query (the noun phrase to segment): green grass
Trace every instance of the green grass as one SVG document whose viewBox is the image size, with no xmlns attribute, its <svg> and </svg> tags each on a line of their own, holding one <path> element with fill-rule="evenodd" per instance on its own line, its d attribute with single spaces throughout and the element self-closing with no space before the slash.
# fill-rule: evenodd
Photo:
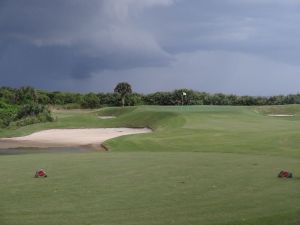
<svg viewBox="0 0 300 225">
<path fill-rule="evenodd" d="M 108 108 L 97 111 L 59 111 L 54 113 L 58 119 L 55 123 L 37 124 L 14 130 L 0 130 L 0 136 L 12 136 L 28 134 L 39 130 L 53 128 L 106 127 L 150 127 L 155 131 L 150 134 L 124 136 L 105 142 L 111 151 L 106 153 L 87 152 L 83 153 L 53 153 L 0 156 L 0 225 L 62 225 L 66 224 L 81 225 L 222 225 L 300 225 L 300 105 L 291 106 L 257 107 L 204 106 L 170 107 L 147 106 L 124 108 Z M 284 169 L 292 170 L 295 177 L 289 180 L 276 178 L 279 171 Z M 39 168 L 45 168 L 50 176 L 45 179 L 33 179 L 34 171 Z M 270 117 L 265 115 L 280 112 L 295 114 L 295 117 L 284 118 Z M 118 117 L 110 120 L 100 120 L 97 115 L 114 115 Z"/>
<path fill-rule="evenodd" d="M 154 127 L 155 132 L 151 134 L 136 136 L 130 136 L 122 137 L 108 141 L 105 144 L 111 149 L 117 151 L 150 151 L 207 152 L 224 152 L 254 154 L 275 154 L 277 155 L 288 154 L 292 156 L 299 157 L 300 135 L 300 118 L 298 114 L 294 117 L 288 118 L 269 117 L 257 111 L 259 109 L 252 107 L 205 106 L 193 106 L 188 107 L 141 107 L 130 113 L 126 114 L 119 118 L 126 119 L 128 125 L 135 123 L 135 120 L 141 121 L 145 124 L 150 121 L 150 126 Z M 298 109 L 300 113 L 300 106 L 293 106 L 292 109 Z M 287 108 L 292 108 L 288 105 Z"/>
<path fill-rule="evenodd" d="M 187 224 L 193 225 L 206 224 L 300 224 L 300 194 L 299 189 L 300 179 L 282 180 L 276 178 L 276 172 L 282 169 L 282 164 L 297 172 L 300 168 L 299 160 L 288 157 L 266 157 L 235 154 L 207 153 L 110 153 L 106 154 L 92 153 L 84 154 L 80 153 L 62 154 L 42 154 L 15 156 L 5 156 L 0 158 L 0 192 L 4 194 L 0 195 L 0 224 L 4 225 L 37 224 L 49 225 L 64 224 L 104 224 L 115 225 L 172 224 L 176 225 Z M 44 179 L 33 179 L 34 170 L 40 167 L 46 167 L 50 178 Z"/>
</svg>

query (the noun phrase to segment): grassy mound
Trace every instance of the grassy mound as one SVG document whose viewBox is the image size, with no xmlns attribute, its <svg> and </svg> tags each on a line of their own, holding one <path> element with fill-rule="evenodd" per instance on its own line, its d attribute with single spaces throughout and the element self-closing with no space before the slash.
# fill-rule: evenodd
<svg viewBox="0 0 300 225">
<path fill-rule="evenodd" d="M 111 149 L 117 151 L 169 151 L 211 152 L 253 153 L 260 154 L 290 154 L 299 157 L 298 145 L 300 147 L 299 130 L 300 122 L 297 116 L 292 118 L 273 118 L 265 116 L 263 113 L 257 113 L 257 110 L 269 110 L 269 106 L 265 108 L 243 107 L 217 106 L 188 106 L 186 107 L 141 107 L 136 109 L 132 112 L 123 114 L 116 121 L 121 122 L 125 125 L 129 126 L 133 124 L 143 126 L 148 126 L 154 128 L 155 132 L 151 134 L 136 136 L 126 136 L 107 141 L 105 144 Z M 286 111 L 296 113 L 300 108 L 299 106 L 287 106 Z"/>
</svg>

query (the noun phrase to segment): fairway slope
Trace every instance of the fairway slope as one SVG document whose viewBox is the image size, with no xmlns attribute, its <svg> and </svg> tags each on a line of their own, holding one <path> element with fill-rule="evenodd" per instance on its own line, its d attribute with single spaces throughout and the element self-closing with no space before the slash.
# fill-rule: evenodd
<svg viewBox="0 0 300 225">
<path fill-rule="evenodd" d="M 256 107 L 224 106 L 147 106 L 137 107 L 134 111 L 122 114 L 118 118 L 119 121 L 126 120 L 129 125 L 132 122 L 148 126 L 154 128 L 154 132 L 148 135 L 137 137 L 131 136 L 118 138 L 106 141 L 105 144 L 108 148 L 114 151 L 146 151 L 159 152 L 163 151 L 170 152 L 219 152 L 234 153 L 257 154 L 272 154 L 276 155 L 287 154 L 296 157 L 300 156 L 299 145 L 300 147 L 300 120 L 299 116 L 300 110 L 300 105 L 289 105 L 285 106 L 268 106 Z M 293 114 L 293 117 L 269 117 L 268 114 L 283 114 L 288 115 Z"/>
</svg>

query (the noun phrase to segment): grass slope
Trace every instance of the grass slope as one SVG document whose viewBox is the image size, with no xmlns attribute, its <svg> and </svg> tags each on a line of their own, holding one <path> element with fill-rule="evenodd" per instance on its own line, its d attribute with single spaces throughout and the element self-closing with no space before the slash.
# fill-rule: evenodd
<svg viewBox="0 0 300 225">
<path fill-rule="evenodd" d="M 9 156 L 0 156 L 0 225 L 52 225 L 56 224 L 93 225 L 215 225 L 300 225 L 300 150 L 300 106 L 256 107 L 204 106 L 171 107 L 143 106 L 122 109 L 118 108 L 108 108 L 97 111 L 60 111 L 55 113 L 58 119 L 55 123 L 37 124 L 14 130 L 0 130 L 0 136 L 12 136 L 28 134 L 38 130 L 54 128 L 103 127 L 150 127 L 155 131 L 151 134 L 131 135 L 110 140 L 105 143 L 112 151 L 107 153 L 70 153 L 32 154 Z M 294 172 L 295 178 L 286 181 L 275 177 L 281 169 L 288 169 Z M 45 168 L 50 176 L 46 179 L 36 179 L 32 178 L 36 169 Z M 265 115 L 279 112 L 295 114 L 295 117 L 284 118 L 270 117 Z M 116 119 L 100 120 L 97 115 L 116 115 Z"/>
<path fill-rule="evenodd" d="M 110 149 L 118 151 L 173 151 L 212 152 L 252 153 L 261 154 L 288 154 L 299 158 L 300 134 L 300 125 L 299 114 L 291 118 L 279 118 L 269 117 L 259 112 L 263 108 L 247 107 L 213 106 L 189 106 L 187 107 L 142 107 L 129 114 L 125 114 L 122 118 L 126 119 L 129 125 L 133 123 L 136 117 L 140 122 L 138 115 L 143 119 L 145 115 L 157 113 L 156 117 L 147 117 L 146 121 L 151 121 L 150 124 L 159 124 L 154 126 L 156 129 L 154 133 L 145 135 L 120 137 L 106 142 L 106 144 Z M 292 107 L 293 113 L 300 112 L 300 106 L 287 106 L 286 111 Z M 156 118 L 157 123 L 152 119 Z"/>
</svg>

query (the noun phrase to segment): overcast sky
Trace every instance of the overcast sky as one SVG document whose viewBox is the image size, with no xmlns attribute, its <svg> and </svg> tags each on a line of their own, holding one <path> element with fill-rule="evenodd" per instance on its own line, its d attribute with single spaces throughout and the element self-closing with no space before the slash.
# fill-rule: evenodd
<svg viewBox="0 0 300 225">
<path fill-rule="evenodd" d="M 75 91 L 86 92 L 92 91 L 103 92 L 112 91 L 117 82 L 126 81 L 131 83 L 135 91 L 144 93 L 173 90 L 177 88 L 189 88 L 200 91 L 255 95 L 269 95 L 295 93 L 300 92 L 300 0 L 95 0 L 0 0 L 0 86 L 11 86 L 16 87 L 27 85 L 49 90 Z"/>
</svg>

